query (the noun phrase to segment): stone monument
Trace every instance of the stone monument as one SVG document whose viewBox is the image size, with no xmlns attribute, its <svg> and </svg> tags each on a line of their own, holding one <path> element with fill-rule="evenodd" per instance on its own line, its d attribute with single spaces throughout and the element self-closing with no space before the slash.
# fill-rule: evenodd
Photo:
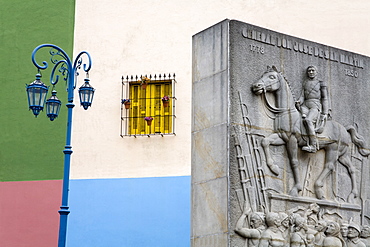
<svg viewBox="0 0 370 247">
<path fill-rule="evenodd" d="M 233 20 L 225 20 L 193 36 L 192 151 L 192 219 L 191 242 L 193 247 L 291 246 L 368 246 L 370 218 L 370 172 L 368 158 L 370 151 L 370 113 L 367 109 L 370 105 L 370 58 L 362 55 L 353 53 Z"/>
</svg>

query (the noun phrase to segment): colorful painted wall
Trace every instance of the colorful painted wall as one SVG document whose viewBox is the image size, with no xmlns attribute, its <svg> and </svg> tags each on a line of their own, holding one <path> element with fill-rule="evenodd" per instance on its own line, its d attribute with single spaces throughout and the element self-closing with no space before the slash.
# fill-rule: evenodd
<svg viewBox="0 0 370 247">
<path fill-rule="evenodd" d="M 60 119 L 54 123 L 50 123 L 43 114 L 36 119 L 29 110 L 24 86 L 35 80 L 35 75 L 37 71 L 31 62 L 31 53 L 36 46 L 43 43 L 54 43 L 63 47 L 67 52 L 71 53 L 73 48 L 73 39 L 75 2 L 70 0 L 64 1 L 47 0 L 33 1 L 14 1 L 0 0 L 0 50 L 1 64 L 0 75 L 1 95 L 0 106 L 1 110 L 0 127 L 1 131 L 0 152 L 0 245 L 5 247 L 54 246 L 57 240 L 58 230 L 58 216 L 57 211 L 60 205 L 61 189 L 61 180 L 63 173 L 63 151 L 65 131 L 66 111 L 61 112 Z M 48 82 L 48 73 L 43 73 L 43 81 Z M 63 86 L 59 92 L 63 96 Z"/>
<path fill-rule="evenodd" d="M 235 19 L 306 39 L 370 56 L 370 35 L 366 32 L 369 19 L 370 2 L 339 0 L 334 4 L 325 1 L 251 0 L 221 1 L 204 0 L 158 1 L 145 0 L 137 1 L 122 0 L 98 1 L 84 0 L 70 1 L 42 0 L 36 1 L 0 0 L 0 64 L 1 111 L 0 158 L 0 246 L 11 247 L 44 247 L 57 246 L 59 215 L 63 169 L 63 154 L 66 126 L 66 107 L 62 108 L 61 115 L 52 123 L 42 113 L 37 119 L 27 109 L 25 84 L 33 81 L 37 72 L 31 61 L 31 53 L 38 44 L 54 43 L 75 56 L 84 49 L 92 55 L 93 64 L 90 74 L 91 85 L 96 89 L 93 105 L 88 111 L 82 110 L 77 100 L 74 112 L 72 144 L 73 148 L 70 190 L 70 208 L 67 247 L 176 246 L 190 246 L 190 212 L 191 148 L 190 144 L 191 122 L 191 73 L 192 35 L 226 18 Z M 121 75 L 176 73 L 176 136 L 120 137 Z M 65 103 L 65 85 L 59 84 L 57 88 L 59 98 Z M 49 82 L 50 69 L 42 73 L 44 84 Z M 48 57 L 46 52 L 39 57 L 38 61 Z M 83 82 L 82 74 L 77 87 Z M 203 155 L 208 156 L 206 146 Z"/>
<path fill-rule="evenodd" d="M 74 44 L 75 16 L 75 1 L 1 1 L 1 51 L 2 63 L 1 78 L 2 94 L 1 103 L 3 116 L 0 121 L 2 126 L 0 160 L 0 246 L 13 247 L 43 246 L 48 247 L 57 245 L 59 218 L 58 210 L 60 205 L 63 170 L 63 151 L 65 143 L 66 121 L 66 108 L 62 107 L 61 114 L 54 122 L 50 122 L 42 112 L 37 119 L 28 111 L 25 85 L 33 81 L 37 72 L 31 61 L 31 53 L 38 44 L 51 43 L 58 45 L 71 55 Z M 170 176 L 153 177 L 149 167 L 148 176 L 133 178 L 117 175 L 106 178 L 103 170 L 111 172 L 108 161 L 102 161 L 103 171 L 92 171 L 87 165 L 83 171 L 88 179 L 72 179 L 70 185 L 70 209 L 67 246 L 140 246 L 167 245 L 188 246 L 190 233 L 190 173 L 178 176 Z M 74 123 L 74 133 L 72 139 L 74 153 L 79 153 L 78 143 L 74 141 L 79 132 L 78 119 Z M 57 86 L 58 96 L 65 103 L 66 98 L 65 85 L 60 81 Z M 77 99 L 75 111 L 82 116 L 88 125 L 97 126 L 89 120 L 86 111 L 80 111 Z M 92 84 L 97 90 L 97 100 L 103 96 L 101 88 L 107 85 L 97 83 L 92 75 Z M 38 54 L 37 61 L 47 61 L 51 64 L 47 48 L 44 53 Z M 49 86 L 50 69 L 42 72 L 42 81 Z M 90 156 L 100 157 L 95 151 L 83 154 L 87 160 L 84 164 L 91 164 Z M 123 141 L 119 134 L 119 121 L 116 121 L 117 129 L 113 137 Z M 103 142 L 91 136 L 90 142 Z M 148 164 L 158 162 L 155 158 L 150 158 Z M 99 61 L 94 53 L 89 51 L 95 61 Z M 132 166 L 146 166 L 132 161 Z M 103 143 L 102 149 L 109 148 L 108 143 Z M 119 116 L 119 111 L 115 113 L 109 110 L 110 114 Z M 99 114 L 97 109 L 90 114 Z M 121 71 L 116 74 L 121 78 Z M 87 135 L 80 138 L 88 139 Z M 119 96 L 116 102 L 120 104 Z"/>
</svg>

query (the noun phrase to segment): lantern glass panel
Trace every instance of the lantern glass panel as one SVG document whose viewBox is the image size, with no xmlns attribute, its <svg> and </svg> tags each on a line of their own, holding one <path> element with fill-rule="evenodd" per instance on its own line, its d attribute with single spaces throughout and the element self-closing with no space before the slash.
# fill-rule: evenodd
<svg viewBox="0 0 370 247">
<path fill-rule="evenodd" d="M 94 89 L 89 83 L 89 79 L 85 79 L 85 83 L 79 88 L 79 92 L 80 102 L 84 109 L 87 110 L 89 106 L 91 106 L 93 98 L 94 93 Z"/>
<path fill-rule="evenodd" d="M 38 77 L 37 77 L 35 81 L 29 85 L 28 84 L 26 89 L 28 98 L 29 107 L 33 112 L 36 117 L 42 109 L 43 110 L 44 105 L 46 97 L 48 91 L 48 87 L 40 81 Z"/>
<path fill-rule="evenodd" d="M 61 101 L 57 98 L 56 93 L 58 93 L 54 90 L 53 89 L 52 95 L 46 102 L 46 111 L 47 115 L 52 122 L 56 117 L 58 117 L 61 105 Z"/>
</svg>

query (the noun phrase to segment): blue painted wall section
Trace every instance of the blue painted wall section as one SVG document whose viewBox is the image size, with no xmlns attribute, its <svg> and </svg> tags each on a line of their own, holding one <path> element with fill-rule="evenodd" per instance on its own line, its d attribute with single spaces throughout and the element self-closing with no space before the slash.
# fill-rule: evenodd
<svg viewBox="0 0 370 247">
<path fill-rule="evenodd" d="M 93 247 L 101 247 L 105 246 L 114 247 L 163 247 L 173 246 L 180 247 L 190 247 L 190 176 L 183 176 L 179 177 L 140 178 L 118 179 L 99 179 L 71 180 L 70 187 L 70 214 L 68 226 L 67 246 L 72 247 L 88 246 Z"/>
</svg>

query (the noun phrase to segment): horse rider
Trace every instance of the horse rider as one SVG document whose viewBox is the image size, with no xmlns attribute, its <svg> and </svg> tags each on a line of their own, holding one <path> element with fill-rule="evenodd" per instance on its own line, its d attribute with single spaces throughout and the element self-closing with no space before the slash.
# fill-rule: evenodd
<svg viewBox="0 0 370 247">
<path fill-rule="evenodd" d="M 303 82 L 301 95 L 299 100 L 296 103 L 297 109 L 301 111 L 304 125 L 306 129 L 307 133 L 309 137 L 307 143 L 307 145 L 302 147 L 303 151 L 311 152 L 315 152 L 318 148 L 315 128 L 320 116 L 320 121 L 323 122 L 326 120 L 328 115 L 330 111 L 329 106 L 329 99 L 327 87 L 326 83 L 317 79 L 317 68 L 312 65 L 307 68 L 306 72 L 308 78 Z"/>
</svg>

